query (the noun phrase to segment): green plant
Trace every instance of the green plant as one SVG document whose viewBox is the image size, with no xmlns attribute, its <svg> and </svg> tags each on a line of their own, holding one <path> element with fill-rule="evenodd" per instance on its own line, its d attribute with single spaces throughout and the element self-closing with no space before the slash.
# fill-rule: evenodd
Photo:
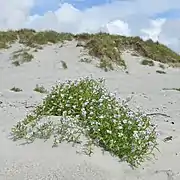
<svg viewBox="0 0 180 180">
<path fill-rule="evenodd" d="M 10 44 L 14 43 L 17 39 L 16 33 L 14 31 L 10 30 L 6 32 L 2 31 L 0 33 L 0 49 L 9 48 L 10 46 Z"/>
<path fill-rule="evenodd" d="M 82 58 L 81 57 L 80 62 L 91 63 L 92 61 L 92 59 L 86 58 Z"/>
<path fill-rule="evenodd" d="M 87 43 L 86 42 L 85 48 L 87 48 L 89 52 L 90 55 L 96 57 L 100 59 L 100 65 L 99 67 L 103 68 L 105 71 L 110 70 L 112 70 L 113 63 L 123 67 L 126 68 L 126 66 L 125 62 L 121 57 L 121 52 L 119 48 L 114 41 L 114 39 L 109 36 L 105 36 L 101 37 L 101 33 L 100 35 L 96 35 L 94 38 L 93 35 Z"/>
<path fill-rule="evenodd" d="M 11 91 L 17 92 L 21 92 L 23 90 L 21 89 L 16 87 L 12 87 L 14 88 L 11 88 Z"/>
<path fill-rule="evenodd" d="M 134 52 L 132 52 L 131 55 L 134 56 L 138 57 L 139 56 L 138 53 Z"/>
<path fill-rule="evenodd" d="M 68 67 L 65 61 L 61 61 L 63 69 L 67 69 Z"/>
<path fill-rule="evenodd" d="M 180 91 L 180 88 L 163 88 L 163 90 L 171 90 Z"/>
<path fill-rule="evenodd" d="M 11 31 L 0 31 L 0 48 L 10 48 L 11 44 L 17 41 L 22 44 L 28 47 L 35 48 L 39 48 L 39 47 L 43 48 L 43 45 L 50 43 L 57 43 L 61 42 L 62 43 L 67 40 L 71 40 L 74 39 L 82 42 L 84 48 L 88 50 L 90 55 L 94 56 L 100 59 L 104 57 L 109 61 L 126 68 L 125 62 L 121 59 L 121 55 L 124 50 L 131 50 L 135 52 L 139 55 L 149 59 L 163 63 L 166 63 L 174 67 L 179 67 L 180 63 L 180 56 L 176 53 L 164 45 L 158 42 L 154 42 L 151 40 L 144 41 L 139 37 L 128 37 L 117 35 L 111 35 L 107 33 L 102 33 L 90 34 L 86 33 L 80 34 L 76 34 L 76 35 L 68 33 L 58 33 L 54 31 L 45 31 L 37 32 L 32 29 L 21 29 L 16 31 L 9 30 Z"/>
<path fill-rule="evenodd" d="M 42 86 L 36 85 L 36 88 L 35 86 L 34 91 L 41 93 L 48 93 L 48 91 Z"/>
<path fill-rule="evenodd" d="M 48 139 L 54 137 L 53 147 L 58 145 L 60 142 L 65 141 L 77 143 L 80 143 L 82 135 L 87 137 L 88 145 L 87 152 L 91 153 L 93 144 L 101 147 L 105 150 L 134 166 L 138 166 L 148 157 L 153 154 L 153 150 L 157 147 L 155 127 L 150 121 L 148 117 L 140 112 L 134 112 L 130 110 L 125 102 L 121 103 L 117 100 L 115 95 L 109 92 L 105 87 L 105 83 L 104 79 L 95 79 L 88 77 L 82 78 L 72 81 L 69 80 L 53 87 L 51 92 L 47 96 L 40 105 L 37 106 L 32 113 L 27 116 L 24 120 L 18 122 L 12 129 L 11 133 L 14 140 L 23 139 L 32 142 L 37 138 Z M 54 122 L 51 117 L 60 117 Z M 50 116 L 49 120 L 42 118 Z"/>
<path fill-rule="evenodd" d="M 173 88 L 173 90 L 180 91 L 180 88 Z"/>
<path fill-rule="evenodd" d="M 162 69 L 166 69 L 165 68 L 164 64 L 159 63 L 159 67 Z"/>
<path fill-rule="evenodd" d="M 142 66 L 143 65 L 154 66 L 154 62 L 151 60 L 145 59 L 141 61 Z"/>
<path fill-rule="evenodd" d="M 17 60 L 13 61 L 12 64 L 16 66 L 20 66 L 20 62 Z"/>
<path fill-rule="evenodd" d="M 162 74 L 166 74 L 166 72 L 161 70 L 156 70 L 156 73 Z"/>
<path fill-rule="evenodd" d="M 99 64 L 98 67 L 102 69 L 104 69 L 105 73 L 106 72 L 110 70 L 114 70 L 114 68 L 112 62 L 108 61 L 106 58 L 102 58 L 104 59 L 101 59 Z"/>
<path fill-rule="evenodd" d="M 20 49 L 22 50 L 15 51 L 13 54 L 12 59 L 16 61 L 12 62 L 14 65 L 19 65 L 25 62 L 29 62 L 35 57 L 33 55 L 28 53 L 27 50 L 28 49 Z"/>
</svg>

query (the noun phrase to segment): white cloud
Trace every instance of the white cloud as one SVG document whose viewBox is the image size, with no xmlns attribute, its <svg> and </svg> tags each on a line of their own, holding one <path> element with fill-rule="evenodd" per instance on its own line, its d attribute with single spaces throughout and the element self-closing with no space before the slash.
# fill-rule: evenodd
<svg viewBox="0 0 180 180">
<path fill-rule="evenodd" d="M 127 35 L 132 35 L 143 36 L 144 39 L 151 38 L 156 41 L 159 38 L 160 41 L 168 45 L 174 49 L 178 51 L 178 46 L 180 35 L 179 31 L 180 27 L 180 19 L 175 21 L 166 19 L 151 19 L 151 17 L 158 13 L 162 13 L 168 10 L 175 8 L 180 8 L 180 0 L 174 0 L 171 1 L 167 0 L 141 0 L 121 1 L 116 0 L 111 3 L 107 3 L 103 5 L 91 7 L 84 10 L 79 10 L 74 7 L 68 0 L 60 1 L 61 2 L 55 11 L 51 11 L 47 12 L 42 15 L 37 14 L 31 15 L 30 14 L 31 9 L 35 6 L 39 7 L 44 5 L 44 0 L 0 0 L 0 28 L 3 29 L 14 28 L 12 29 L 25 27 L 28 28 L 34 28 L 38 30 L 51 29 L 58 31 L 63 31 L 76 33 L 85 32 L 95 32 L 99 31 L 102 27 L 106 27 L 106 31 L 108 29 L 113 33 Z M 56 0 L 51 0 L 52 3 L 59 2 Z M 50 6 L 50 3 L 45 3 L 45 5 Z M 75 0 L 73 0 L 74 4 Z"/>
<path fill-rule="evenodd" d="M 112 21 L 108 23 L 101 28 L 99 29 L 103 32 L 106 32 L 110 34 L 115 34 L 129 36 L 131 35 L 131 32 L 127 23 L 123 21 L 119 20 L 115 20 L 113 21 Z"/>
<path fill-rule="evenodd" d="M 33 6 L 34 4 L 33 0 L 9 0 L 3 1 L 5 0 L 0 0 L 0 27 L 1 29 L 14 28 L 12 29 L 21 27 L 26 20 L 26 19 L 28 16 L 30 10 Z"/>
<path fill-rule="evenodd" d="M 163 25 L 166 21 L 166 19 L 162 18 L 164 19 L 160 19 L 152 20 L 150 22 L 151 26 L 149 27 L 151 28 L 141 29 L 141 32 L 146 34 L 147 35 L 143 36 L 142 35 L 143 39 L 147 40 L 148 39 L 153 39 L 151 40 L 156 41 L 160 40 L 160 35 L 162 31 L 162 27 Z"/>
</svg>

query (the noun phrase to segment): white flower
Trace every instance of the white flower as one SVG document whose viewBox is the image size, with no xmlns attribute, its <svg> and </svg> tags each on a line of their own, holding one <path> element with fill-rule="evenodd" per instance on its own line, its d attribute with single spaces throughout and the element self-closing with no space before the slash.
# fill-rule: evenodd
<svg viewBox="0 0 180 180">
<path fill-rule="evenodd" d="M 63 111 L 63 117 L 67 116 L 67 111 Z"/>
<path fill-rule="evenodd" d="M 99 98 L 99 102 L 102 103 L 103 101 L 102 97 L 100 100 Z"/>
<path fill-rule="evenodd" d="M 85 109 L 83 107 L 81 110 L 82 115 L 85 116 L 86 116 L 87 113 Z"/>
<path fill-rule="evenodd" d="M 91 111 L 90 114 L 91 115 L 95 114 Z"/>
<path fill-rule="evenodd" d="M 85 102 L 83 105 L 83 106 L 87 106 L 89 102 Z"/>
<path fill-rule="evenodd" d="M 80 116 L 81 115 L 76 115 L 77 120 Z"/>
<path fill-rule="evenodd" d="M 112 131 L 108 130 L 107 131 L 108 134 L 112 134 Z"/>
<path fill-rule="evenodd" d="M 61 94 L 61 96 L 63 99 L 65 95 L 63 94 Z"/>
<path fill-rule="evenodd" d="M 105 117 L 102 115 L 98 118 L 103 119 Z"/>
<path fill-rule="evenodd" d="M 123 133 L 118 133 L 118 137 L 122 137 L 123 135 Z"/>
<path fill-rule="evenodd" d="M 126 124 L 127 122 L 126 118 L 125 120 L 124 118 L 123 123 Z"/>
<path fill-rule="evenodd" d="M 138 139 L 139 138 L 138 133 L 137 131 L 134 131 L 133 137 Z"/>
<path fill-rule="evenodd" d="M 70 107 L 70 104 L 66 104 L 66 107 Z"/>
<path fill-rule="evenodd" d="M 122 126 L 118 126 L 118 130 L 119 128 L 120 130 L 124 128 Z"/>
</svg>

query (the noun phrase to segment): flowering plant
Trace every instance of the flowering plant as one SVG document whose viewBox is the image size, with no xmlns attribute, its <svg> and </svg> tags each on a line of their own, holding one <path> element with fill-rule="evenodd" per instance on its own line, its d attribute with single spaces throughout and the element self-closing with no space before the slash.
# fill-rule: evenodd
<svg viewBox="0 0 180 180">
<path fill-rule="evenodd" d="M 93 144 L 101 147 L 105 150 L 118 157 L 122 160 L 125 160 L 133 166 L 137 166 L 146 159 L 145 158 L 152 154 L 153 149 L 157 147 L 155 128 L 148 117 L 140 112 L 132 112 L 125 103 L 120 103 L 114 94 L 111 93 L 105 88 L 104 79 L 94 79 L 89 77 L 85 77 L 73 81 L 69 80 L 53 87 L 52 90 L 43 101 L 42 104 L 38 105 L 33 112 L 22 121 L 18 122 L 12 129 L 12 133 L 14 140 L 26 138 L 25 139 L 33 141 L 37 138 L 49 139 L 50 137 L 54 137 L 54 146 L 63 141 L 79 142 L 80 136 L 85 135 L 90 141 Z M 58 117 L 58 121 L 49 120 L 45 120 L 42 118 L 48 116 L 53 116 Z"/>
</svg>

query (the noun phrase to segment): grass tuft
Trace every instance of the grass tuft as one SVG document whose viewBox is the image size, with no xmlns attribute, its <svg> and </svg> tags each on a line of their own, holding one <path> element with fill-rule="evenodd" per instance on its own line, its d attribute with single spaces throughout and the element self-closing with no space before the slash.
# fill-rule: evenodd
<svg viewBox="0 0 180 180">
<path fill-rule="evenodd" d="M 21 49 L 19 50 L 14 52 L 12 57 L 13 61 L 12 63 L 16 66 L 18 66 L 23 63 L 28 62 L 29 62 L 35 57 L 33 55 L 27 52 L 29 50 L 25 49 Z"/>
<path fill-rule="evenodd" d="M 65 61 L 61 61 L 61 62 L 63 69 L 67 69 L 68 67 L 66 62 Z"/>
<path fill-rule="evenodd" d="M 36 88 L 35 86 L 34 91 L 41 93 L 48 93 L 48 91 L 42 86 L 36 85 Z"/>
<path fill-rule="evenodd" d="M 92 59 L 88 58 L 82 58 L 81 57 L 80 62 L 89 63 L 93 62 L 92 61 Z"/>
<path fill-rule="evenodd" d="M 14 88 L 11 88 L 11 91 L 17 92 L 21 92 L 23 90 L 21 89 L 16 87 L 12 87 Z"/>
<path fill-rule="evenodd" d="M 89 77 L 82 78 L 72 81 L 69 80 L 53 87 L 51 92 L 47 96 L 40 105 L 37 106 L 32 113 L 28 115 L 24 120 L 20 121 L 13 127 L 11 132 L 14 140 L 24 139 L 28 142 L 33 142 L 36 138 L 44 139 L 48 139 L 52 136 L 54 140 L 53 147 L 64 141 L 76 143 L 80 143 L 81 137 L 86 136 L 88 140 L 88 148 L 85 149 L 91 154 L 93 145 L 99 146 L 114 155 L 136 167 L 142 163 L 145 159 L 150 157 L 153 153 L 154 148 L 157 148 L 155 126 L 151 123 L 149 118 L 140 112 L 134 112 L 130 110 L 125 102 L 121 103 L 117 100 L 115 95 L 109 92 L 105 87 L 105 83 L 104 79 L 93 79 Z M 57 117 L 57 121 L 53 121 L 52 117 Z M 50 117 L 49 119 L 43 119 L 46 117 Z"/>
<path fill-rule="evenodd" d="M 156 73 L 161 74 L 166 74 L 166 72 L 161 70 L 156 70 Z"/>
<path fill-rule="evenodd" d="M 145 59 L 141 61 L 142 66 L 143 65 L 154 66 L 154 62 L 151 60 Z"/>
<path fill-rule="evenodd" d="M 159 66 L 161 69 L 165 69 L 165 65 L 160 63 L 159 62 Z"/>
<path fill-rule="evenodd" d="M 163 88 L 163 90 L 170 90 L 179 91 L 180 93 L 180 88 Z"/>
</svg>

